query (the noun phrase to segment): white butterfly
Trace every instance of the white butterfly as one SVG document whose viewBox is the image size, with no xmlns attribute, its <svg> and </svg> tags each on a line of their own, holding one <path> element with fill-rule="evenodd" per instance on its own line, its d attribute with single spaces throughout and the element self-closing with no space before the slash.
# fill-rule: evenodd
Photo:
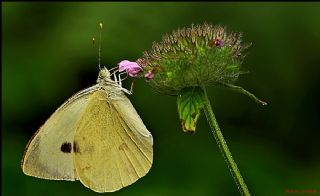
<svg viewBox="0 0 320 196">
<path fill-rule="evenodd" d="M 71 181 L 80 180 L 82 184 L 96 192 L 112 192 L 118 190 L 131 184 L 147 174 L 152 165 L 153 159 L 153 141 L 152 136 L 145 126 L 129 100 L 123 92 L 129 93 L 131 92 L 121 87 L 121 78 L 117 79 L 115 72 L 111 73 L 105 68 L 100 70 L 96 85 L 83 90 L 74 95 L 58 108 L 39 130 L 36 132 L 27 145 L 22 162 L 22 169 L 25 174 L 40 178 L 55 180 L 69 180 Z M 113 81 L 111 75 L 115 76 Z"/>
</svg>

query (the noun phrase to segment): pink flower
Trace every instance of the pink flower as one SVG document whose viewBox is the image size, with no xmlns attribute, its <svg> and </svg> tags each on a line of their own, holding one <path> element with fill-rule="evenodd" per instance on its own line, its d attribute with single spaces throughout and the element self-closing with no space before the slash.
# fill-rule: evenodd
<svg viewBox="0 0 320 196">
<path fill-rule="evenodd" d="M 119 72 L 127 71 L 125 72 L 127 72 L 129 76 L 134 77 L 138 75 L 141 70 L 142 72 L 142 68 L 137 64 L 139 63 L 128 61 L 129 60 L 124 60 L 119 63 L 118 64 L 119 68 Z"/>
<path fill-rule="evenodd" d="M 215 43 L 216 47 L 221 48 L 223 45 L 223 41 L 221 39 L 217 38 L 215 38 L 214 45 Z"/>
<path fill-rule="evenodd" d="M 145 74 L 145 78 L 148 80 L 151 80 L 154 76 L 154 74 L 152 70 L 150 70 Z"/>
</svg>

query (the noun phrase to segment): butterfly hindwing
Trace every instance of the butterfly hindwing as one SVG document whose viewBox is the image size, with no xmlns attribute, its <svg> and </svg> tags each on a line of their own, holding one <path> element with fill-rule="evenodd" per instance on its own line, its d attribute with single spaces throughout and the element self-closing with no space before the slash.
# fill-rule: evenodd
<svg viewBox="0 0 320 196">
<path fill-rule="evenodd" d="M 74 140 L 75 151 L 74 156 L 74 162 L 78 177 L 84 185 L 97 192 L 110 192 L 118 190 L 133 183 L 147 173 L 151 167 L 153 155 L 152 146 L 152 140 L 149 136 L 151 135 L 145 127 L 129 100 L 124 95 L 113 99 L 109 99 L 103 90 L 94 92 L 90 97 L 90 100 L 78 125 Z M 123 116 L 123 112 L 128 112 L 137 118 L 141 121 L 132 122 L 128 117 Z M 124 108 L 117 106 L 127 104 Z M 125 109 L 133 111 L 121 111 Z M 141 131 L 146 134 L 140 134 Z"/>
</svg>

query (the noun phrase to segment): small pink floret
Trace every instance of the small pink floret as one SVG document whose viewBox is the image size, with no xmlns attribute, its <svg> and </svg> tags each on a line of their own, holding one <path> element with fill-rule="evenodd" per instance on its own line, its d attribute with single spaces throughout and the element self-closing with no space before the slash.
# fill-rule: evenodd
<svg viewBox="0 0 320 196">
<path fill-rule="evenodd" d="M 150 70 L 145 74 L 145 78 L 148 80 L 151 80 L 154 76 L 154 72 L 153 74 L 152 70 Z"/>
<path fill-rule="evenodd" d="M 119 63 L 118 64 L 119 68 L 119 72 L 127 71 L 125 72 L 127 72 L 129 76 L 134 77 L 138 75 L 141 70 L 142 72 L 142 68 L 137 64 L 139 63 L 128 61 L 129 60 L 124 60 Z"/>
<path fill-rule="evenodd" d="M 221 48 L 223 45 L 223 41 L 221 39 L 217 38 L 216 38 L 214 42 L 214 45 L 215 43 L 216 47 Z"/>
</svg>

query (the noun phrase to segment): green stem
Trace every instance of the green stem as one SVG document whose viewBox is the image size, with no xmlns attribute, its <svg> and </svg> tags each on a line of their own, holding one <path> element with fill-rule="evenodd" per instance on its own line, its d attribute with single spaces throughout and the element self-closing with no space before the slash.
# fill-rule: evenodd
<svg viewBox="0 0 320 196">
<path fill-rule="evenodd" d="M 212 132 L 217 143 L 221 151 L 231 173 L 233 177 L 233 178 L 236 183 L 241 194 L 242 195 L 249 196 L 250 194 L 248 189 L 235 162 L 230 151 L 229 150 L 226 142 L 219 127 L 211 106 L 206 90 L 203 86 L 202 88 L 204 92 L 204 111 L 205 113 Z"/>
<path fill-rule="evenodd" d="M 243 88 L 239 86 L 234 85 L 225 83 L 219 83 L 221 86 L 232 90 L 243 94 L 253 99 L 254 101 L 255 99 L 255 102 L 263 105 L 267 105 L 267 103 L 259 99 L 253 94 Z"/>
</svg>

